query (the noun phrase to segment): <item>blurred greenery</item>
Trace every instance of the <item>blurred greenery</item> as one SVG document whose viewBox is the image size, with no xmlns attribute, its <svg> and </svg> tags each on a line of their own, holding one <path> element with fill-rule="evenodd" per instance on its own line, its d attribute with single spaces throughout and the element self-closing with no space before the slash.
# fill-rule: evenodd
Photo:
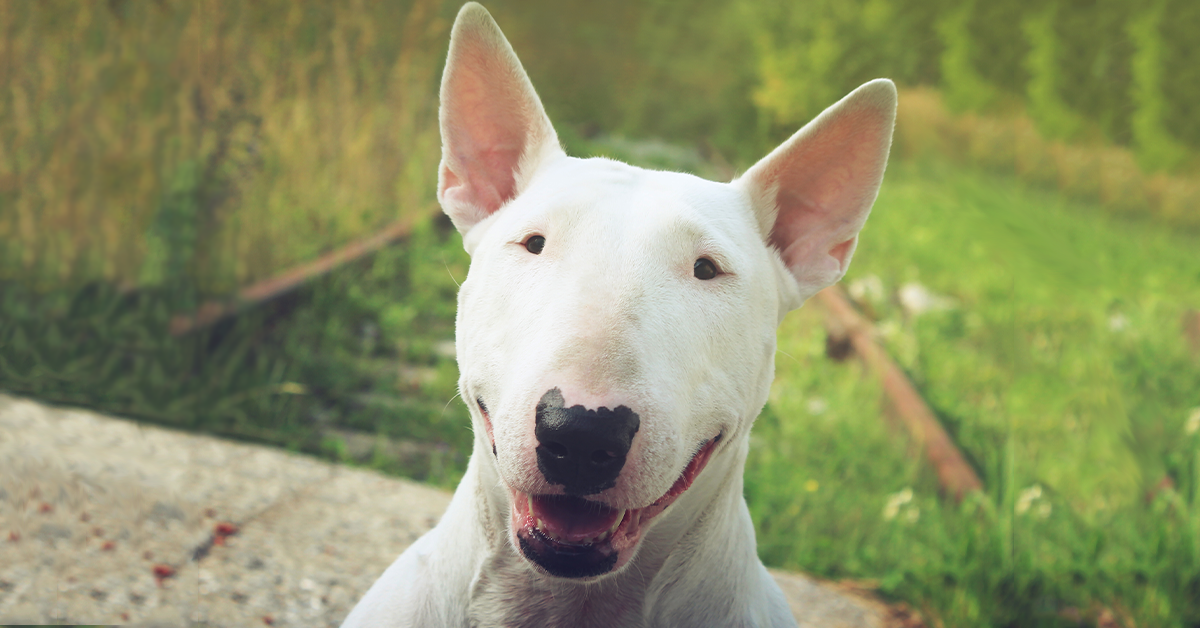
<svg viewBox="0 0 1200 628">
<path fill-rule="evenodd" d="M 212 295 L 263 278 L 403 216 L 429 211 L 437 161 L 436 90 L 448 27 L 459 3 L 440 0 L 354 0 L 346 3 L 111 0 L 103 3 L 0 1 L 0 147 L 0 277 L 48 287 L 102 279 L 131 286 L 186 281 Z M 792 3 L 734 0 L 608 2 L 500 0 L 488 4 L 510 37 L 561 130 L 581 136 L 655 137 L 691 148 L 732 171 L 747 165 L 828 104 L 865 80 L 886 75 L 906 86 L 937 87 L 955 113 L 1030 117 L 1043 138 L 1095 146 L 1128 146 L 1145 172 L 1200 173 L 1200 117 L 1194 115 L 1200 66 L 1194 34 L 1200 31 L 1200 5 L 1190 0 L 993 0 L 808 0 Z M 1200 224 L 1200 190 L 1144 181 L 1114 203 L 1187 216 L 1187 224 Z M 1085 154 L 1065 157 L 1050 144 L 1038 145 L 1035 171 L 1049 164 L 1058 174 L 1031 176 L 1070 188 Z M 1086 189 L 1101 189 L 1112 168 L 1090 167 Z M 937 127 L 938 119 L 909 116 L 906 125 Z"/>
<path fill-rule="evenodd" d="M 187 282 L 208 293 L 219 293 L 262 278 L 401 217 L 430 210 L 437 157 L 436 76 L 448 26 L 440 0 L 329 3 L 276 0 L 251 3 L 185 0 L 92 2 L 0 0 L 0 151 L 0 276 L 44 288 L 102 280 L 134 286 Z"/>
<path fill-rule="evenodd" d="M 1196 114 L 1200 4 L 1186 0 L 933 0 L 614 2 L 498 0 L 487 3 L 527 67 L 568 150 L 728 179 L 861 81 L 889 75 L 903 87 L 894 161 L 847 281 L 891 352 L 913 379 L 984 480 L 987 492 L 958 505 L 940 499 L 935 479 L 902 433 L 880 418 L 879 387 L 854 364 L 827 360 L 817 315 L 801 309 L 781 325 L 777 382 L 755 432 L 745 483 L 764 561 L 833 578 L 855 578 L 949 626 L 1078 625 L 1111 613 L 1125 626 L 1200 626 L 1200 400 L 1200 367 L 1182 343 L 1178 322 L 1187 308 L 1200 308 L 1200 118 Z M 465 408 L 455 397 L 454 293 L 469 264 L 459 239 L 432 204 L 438 152 L 435 88 L 456 3 L 439 0 L 319 1 L 0 2 L 0 171 L 0 390 L 185 428 L 277 445 L 453 486 L 463 470 L 471 436 Z M 170 316 L 411 215 L 422 217 L 410 237 L 229 320 L 176 339 L 166 332 Z M 940 306 L 921 314 L 900 304 L 911 287 L 936 293 Z"/>
<path fill-rule="evenodd" d="M 1060 0 L 1048 3 L 1029 0 L 855 0 L 851 2 L 809 0 L 796 4 L 742 3 L 758 42 L 760 85 L 755 101 L 786 127 L 811 117 L 833 98 L 874 76 L 888 76 L 907 85 L 936 85 L 945 92 L 948 104 L 960 111 L 1028 110 L 1044 135 L 1078 140 L 1088 136 L 1134 147 L 1147 169 L 1171 169 L 1196 163 L 1195 150 L 1200 147 L 1200 126 L 1192 113 L 1200 50 L 1191 34 L 1200 31 L 1200 9 L 1190 0 Z"/>
</svg>

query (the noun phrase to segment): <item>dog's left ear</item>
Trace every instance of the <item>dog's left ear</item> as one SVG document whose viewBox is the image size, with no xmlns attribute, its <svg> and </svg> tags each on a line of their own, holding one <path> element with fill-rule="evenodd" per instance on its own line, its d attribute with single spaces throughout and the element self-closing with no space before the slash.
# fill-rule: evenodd
<svg viewBox="0 0 1200 628">
<path fill-rule="evenodd" d="M 889 152 L 898 97 L 893 83 L 883 78 L 866 83 L 823 112 L 734 182 L 750 195 L 764 238 L 777 250 L 799 285 L 801 302 L 821 289 L 837 282 L 846 272 L 860 232 L 880 187 Z"/>
<path fill-rule="evenodd" d="M 459 231 L 465 234 L 474 225 L 492 214 L 521 192 L 539 166 L 550 156 L 563 154 L 555 132 L 529 79 L 512 48 L 487 10 L 471 1 L 462 7 L 453 26 L 448 57 L 441 84 L 439 117 L 443 149 L 439 173 L 438 200 Z"/>
</svg>

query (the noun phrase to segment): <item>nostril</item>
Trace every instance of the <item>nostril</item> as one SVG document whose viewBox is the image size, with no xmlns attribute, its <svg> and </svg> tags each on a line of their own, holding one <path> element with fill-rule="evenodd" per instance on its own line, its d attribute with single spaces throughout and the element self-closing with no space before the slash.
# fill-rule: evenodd
<svg viewBox="0 0 1200 628">
<path fill-rule="evenodd" d="M 592 453 L 592 461 L 596 464 L 603 464 L 618 457 L 611 452 L 604 450 L 597 450 Z"/>
<path fill-rule="evenodd" d="M 569 452 L 565 445 L 555 442 L 548 442 L 546 443 L 541 443 L 541 448 L 547 451 L 551 455 L 556 458 L 564 458 L 568 456 Z"/>
</svg>

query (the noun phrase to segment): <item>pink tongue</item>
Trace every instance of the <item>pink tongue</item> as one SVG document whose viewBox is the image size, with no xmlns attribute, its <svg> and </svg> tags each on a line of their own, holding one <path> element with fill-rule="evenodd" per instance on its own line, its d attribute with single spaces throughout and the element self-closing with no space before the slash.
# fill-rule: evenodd
<svg viewBox="0 0 1200 628">
<path fill-rule="evenodd" d="M 545 529 L 554 536 L 567 541 L 580 541 L 596 537 L 613 526 L 620 512 L 602 504 L 574 497 L 558 496 L 535 496 L 533 500 L 532 514 L 543 522 Z"/>
</svg>

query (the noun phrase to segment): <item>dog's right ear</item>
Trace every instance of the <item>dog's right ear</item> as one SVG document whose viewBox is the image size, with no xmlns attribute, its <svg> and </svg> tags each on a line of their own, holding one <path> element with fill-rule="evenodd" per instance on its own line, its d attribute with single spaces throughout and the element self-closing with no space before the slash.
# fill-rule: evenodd
<svg viewBox="0 0 1200 628">
<path fill-rule="evenodd" d="M 521 192 L 539 166 L 550 157 L 563 154 L 555 132 L 531 83 L 512 48 L 487 10 L 471 1 L 460 10 L 452 29 L 448 59 L 441 83 L 439 120 L 442 139 L 442 159 L 439 170 L 438 200 L 459 231 L 464 234 L 473 226 L 495 212 Z"/>
<path fill-rule="evenodd" d="M 889 154 L 897 105 L 897 91 L 891 80 L 879 79 L 866 83 L 824 111 L 733 183 L 749 193 L 765 240 L 776 249 L 797 283 L 799 301 L 788 305 L 793 309 L 818 291 L 843 278 L 857 244 L 857 238 L 879 190 Z"/>
</svg>

